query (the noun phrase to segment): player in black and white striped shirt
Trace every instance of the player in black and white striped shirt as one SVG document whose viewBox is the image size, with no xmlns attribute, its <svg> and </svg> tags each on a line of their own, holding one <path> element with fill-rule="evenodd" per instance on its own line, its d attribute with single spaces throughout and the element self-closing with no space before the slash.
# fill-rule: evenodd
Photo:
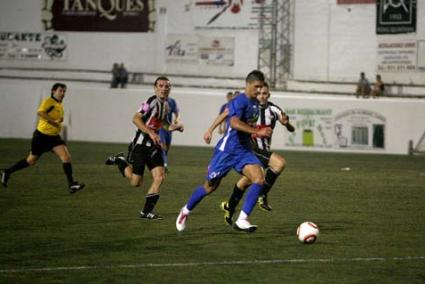
<svg viewBox="0 0 425 284">
<path fill-rule="evenodd" d="M 142 103 L 138 111 L 133 117 L 132 121 L 137 128 L 136 134 L 129 147 L 129 152 L 126 160 L 123 153 L 111 156 L 104 162 L 108 165 L 117 165 L 119 170 L 123 176 L 129 179 L 131 185 L 137 187 L 142 186 L 145 167 L 146 165 L 151 172 L 152 176 L 152 183 L 147 193 L 144 207 L 140 214 L 140 218 L 151 219 L 161 219 L 161 217 L 153 212 L 153 210 L 160 196 L 160 187 L 165 178 L 165 174 L 164 161 L 162 155 L 162 150 L 160 144 L 159 130 L 164 127 L 168 127 L 168 131 L 183 130 L 183 125 L 179 124 L 173 124 L 167 121 L 167 116 L 169 109 L 167 99 L 171 89 L 171 85 L 169 79 L 161 76 L 156 79 L 154 85 L 154 90 L 155 94 Z"/>
<path fill-rule="evenodd" d="M 272 209 L 268 202 L 267 195 L 278 177 L 282 172 L 286 165 L 286 161 L 283 156 L 270 150 L 271 142 L 271 138 L 252 137 L 252 141 L 253 151 L 262 163 L 265 170 L 265 182 L 258 201 L 259 207 L 270 212 Z M 258 119 L 256 123 L 256 128 L 262 128 L 269 127 L 274 129 L 277 122 L 283 125 L 290 133 L 296 130 L 290 123 L 289 119 L 284 110 L 271 102 L 268 101 L 270 97 L 269 87 L 266 83 L 257 97 L 260 107 L 260 111 Z M 229 200 L 221 202 L 221 207 L 225 212 L 224 218 L 227 223 L 231 225 L 233 215 L 237 205 L 242 198 L 245 190 L 250 184 L 249 180 L 243 176 L 235 185 L 233 192 Z M 212 133 L 219 123 L 228 115 L 225 111 L 223 114 L 219 115 L 205 134 L 204 139 L 208 145 L 211 140 Z"/>
</svg>

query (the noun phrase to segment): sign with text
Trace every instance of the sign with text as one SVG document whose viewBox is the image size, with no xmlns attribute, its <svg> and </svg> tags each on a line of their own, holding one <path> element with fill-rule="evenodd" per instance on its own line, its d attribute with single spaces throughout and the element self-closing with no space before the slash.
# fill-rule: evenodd
<svg viewBox="0 0 425 284">
<path fill-rule="evenodd" d="M 166 43 L 166 57 L 167 61 L 193 62 L 197 63 L 199 55 L 199 50 L 198 37 L 190 35 L 185 35 L 171 34 L 167 36 Z"/>
<path fill-rule="evenodd" d="M 337 4 L 339 5 L 350 4 L 375 4 L 376 2 L 376 0 L 337 0 Z"/>
<path fill-rule="evenodd" d="M 416 60 L 417 42 L 412 40 L 413 41 L 391 41 L 379 42 L 377 49 L 377 70 L 380 72 L 397 72 L 416 71 Z"/>
<path fill-rule="evenodd" d="M 254 29 L 258 28 L 261 5 L 265 5 L 264 6 L 270 14 L 272 0 L 247 0 L 249 1 L 238 0 L 234 1 L 230 0 L 213 1 L 207 0 L 196 0 L 192 2 L 192 7 L 191 9 L 193 21 L 195 28 L 210 29 Z"/>
<path fill-rule="evenodd" d="M 0 59 L 27 60 L 62 60 L 66 59 L 67 51 L 67 39 L 64 34 L 52 33 L 36 33 L 14 32 L 0 32 Z"/>
<path fill-rule="evenodd" d="M 156 19 L 155 0 L 57 0 L 43 0 L 42 15 L 42 21 L 46 30 L 67 31 L 85 31 L 89 32 L 93 31 L 116 32 L 154 32 Z"/>
<path fill-rule="evenodd" d="M 377 0 L 377 5 L 376 34 L 390 34 L 411 33 L 416 32 L 416 0 Z"/>
<path fill-rule="evenodd" d="M 212 65 L 233 66 L 234 64 L 234 37 L 208 37 L 197 35 L 184 35 L 172 34 L 167 37 L 167 43 L 165 48 L 166 60 L 170 62 L 174 62 L 198 64 Z"/>
<path fill-rule="evenodd" d="M 385 139 L 386 117 L 374 111 L 365 109 L 351 109 L 336 113 L 334 109 L 330 108 L 285 108 L 286 112 L 291 118 L 291 122 L 297 130 L 285 136 L 285 146 L 290 147 L 320 149 L 360 149 L 364 150 L 381 149 L 385 149 Z"/>
<path fill-rule="evenodd" d="M 417 62 L 417 68 L 422 71 L 425 71 L 425 40 L 420 40 L 422 41 L 418 41 Z"/>
<path fill-rule="evenodd" d="M 199 52 L 200 50 L 200 63 L 203 64 L 215 65 L 219 65 L 234 66 L 234 38 L 228 37 L 214 37 L 216 38 L 208 37 L 200 37 Z"/>
</svg>

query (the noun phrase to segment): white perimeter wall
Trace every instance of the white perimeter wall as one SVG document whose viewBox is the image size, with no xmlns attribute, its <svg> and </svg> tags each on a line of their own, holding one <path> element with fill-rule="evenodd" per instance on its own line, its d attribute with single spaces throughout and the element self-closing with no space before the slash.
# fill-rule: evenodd
<svg viewBox="0 0 425 284">
<path fill-rule="evenodd" d="M 252 69 L 257 67 L 258 37 L 258 30 L 194 30 L 191 12 L 185 11 L 184 5 L 196 1 L 156 0 L 157 24 L 155 33 L 116 33 L 70 32 L 66 33 L 68 40 L 68 58 L 65 62 L 43 61 L 0 61 L 0 66 L 36 67 L 105 70 L 110 70 L 113 62 L 125 62 L 129 70 L 135 72 L 142 72 L 190 74 L 218 76 L 243 77 Z M 337 5 L 335 0 L 293 0 L 294 18 L 293 79 L 341 81 L 357 81 L 360 70 L 365 72 L 372 81 L 376 72 L 377 43 L 381 41 L 425 40 L 425 1 L 417 1 L 417 32 L 412 34 L 379 36 L 375 35 L 376 8 L 375 4 Z M 169 34 L 181 34 L 211 36 L 229 36 L 235 38 L 235 66 L 211 66 L 191 64 L 168 64 L 165 60 L 165 40 Z M 41 20 L 41 0 L 0 0 L 0 32 L 43 32 Z M 384 82 L 425 84 L 425 72 L 415 72 L 383 73 Z M 161 9 L 164 13 L 158 13 Z"/>
<path fill-rule="evenodd" d="M 271 100 L 286 109 L 296 127 L 296 134 L 290 134 L 279 126 L 275 130 L 273 146 L 276 149 L 364 152 L 404 154 L 408 153 L 408 141 L 412 140 L 415 145 L 425 131 L 425 100 L 388 98 L 372 99 L 360 99 L 342 96 L 294 95 L 274 92 Z M 142 89 L 113 90 L 98 86 L 89 86 L 77 83 L 69 83 L 64 103 L 65 107 L 65 125 L 67 125 L 69 140 L 101 142 L 128 142 L 132 139 L 135 129 L 131 121 L 141 102 L 147 99 L 154 91 L 150 86 Z M 0 80 L 0 138 L 30 138 L 36 124 L 36 111 L 41 99 L 49 95 L 52 82 L 46 81 L 20 82 L 16 80 Z M 173 88 L 172 95 L 177 100 L 182 112 L 182 119 L 186 127 L 185 133 L 174 133 L 174 145 L 204 146 L 203 134 L 218 113 L 219 108 L 224 101 L 225 90 Z M 363 127 L 368 129 L 368 145 L 353 145 L 351 136 L 353 127 Z M 385 140 L 384 148 L 376 148 L 372 146 L 373 127 L 376 123 L 384 126 Z"/>
</svg>

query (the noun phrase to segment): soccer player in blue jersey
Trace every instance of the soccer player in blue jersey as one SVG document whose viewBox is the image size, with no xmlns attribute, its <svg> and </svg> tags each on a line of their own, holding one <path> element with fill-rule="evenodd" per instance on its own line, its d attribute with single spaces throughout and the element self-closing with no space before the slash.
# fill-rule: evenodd
<svg viewBox="0 0 425 284">
<path fill-rule="evenodd" d="M 164 167 L 166 172 L 168 172 L 168 153 L 170 149 L 172 140 L 172 132 L 167 129 L 163 128 L 161 128 L 159 132 L 160 139 L 160 143 L 162 148 L 162 154 L 164 162 Z M 172 124 L 180 124 L 180 111 L 178 106 L 176 100 L 168 96 L 167 100 L 169 108 L 169 111 L 167 117 L 167 123 L 171 125 Z M 181 126 L 180 130 L 181 132 L 185 129 Z"/>
<path fill-rule="evenodd" d="M 265 182 L 262 191 L 258 200 L 258 204 L 260 208 L 266 211 L 272 211 L 272 207 L 268 203 L 267 195 L 273 186 L 276 180 L 286 167 L 286 161 L 284 157 L 276 152 L 271 151 L 271 137 L 264 138 L 258 137 L 252 137 L 251 140 L 253 151 L 262 163 L 265 171 Z M 255 126 L 258 128 L 271 127 L 273 130 L 278 122 L 284 126 L 290 132 L 295 132 L 294 126 L 290 123 L 289 118 L 286 114 L 285 110 L 269 101 L 270 95 L 269 87 L 266 82 L 257 98 L 259 102 L 259 116 Z M 234 186 L 233 192 L 228 201 L 223 201 L 220 208 L 225 212 L 224 217 L 225 221 L 230 225 L 233 223 L 232 218 L 235 211 L 236 207 L 242 198 L 245 191 L 250 186 L 250 182 L 246 177 L 242 177 Z M 218 116 L 204 135 L 204 140 L 208 145 L 211 141 L 213 132 L 221 122 L 225 120 L 228 111 L 225 111 Z"/>
<path fill-rule="evenodd" d="M 250 126 L 257 121 L 258 113 L 258 103 L 257 98 L 264 83 L 265 79 L 264 75 L 261 71 L 255 70 L 247 74 L 245 92 L 234 98 L 229 104 L 229 112 L 227 120 L 227 128 L 225 134 L 217 144 L 209 165 L 206 179 L 203 185 L 197 187 L 194 191 L 185 205 L 180 211 L 176 221 L 176 227 L 178 231 L 182 231 L 186 228 L 186 224 L 189 214 L 204 197 L 216 190 L 220 182 L 232 168 L 249 179 L 252 184 L 249 189 L 246 198 L 239 216 L 237 220 L 234 224 L 235 229 L 247 232 L 254 232 L 258 227 L 250 223 L 248 218 L 256 203 L 264 183 L 264 175 L 261 167 L 261 163 L 252 151 L 250 141 L 252 133 L 259 137 L 270 137 L 272 133 L 271 128 L 257 128 Z"/>
</svg>

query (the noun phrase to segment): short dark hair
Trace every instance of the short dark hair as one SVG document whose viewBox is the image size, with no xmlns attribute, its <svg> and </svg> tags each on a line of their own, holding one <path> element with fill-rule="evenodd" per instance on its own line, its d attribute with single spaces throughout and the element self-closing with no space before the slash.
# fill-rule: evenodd
<svg viewBox="0 0 425 284">
<path fill-rule="evenodd" d="M 66 89 L 67 87 L 65 84 L 61 83 L 57 82 L 59 83 L 56 83 L 52 86 L 51 91 L 52 93 L 59 88 L 61 88 Z"/>
<path fill-rule="evenodd" d="M 154 83 L 154 86 L 156 86 L 158 81 L 162 80 L 169 81 L 171 81 L 165 76 L 161 76 L 157 77 Z"/>
<path fill-rule="evenodd" d="M 264 73 L 259 70 L 252 70 L 247 76 L 245 81 L 247 82 L 256 81 L 265 81 L 265 78 Z"/>
<path fill-rule="evenodd" d="M 269 86 L 268 82 L 264 81 L 264 83 L 263 87 L 265 87 L 269 89 Z"/>
</svg>

